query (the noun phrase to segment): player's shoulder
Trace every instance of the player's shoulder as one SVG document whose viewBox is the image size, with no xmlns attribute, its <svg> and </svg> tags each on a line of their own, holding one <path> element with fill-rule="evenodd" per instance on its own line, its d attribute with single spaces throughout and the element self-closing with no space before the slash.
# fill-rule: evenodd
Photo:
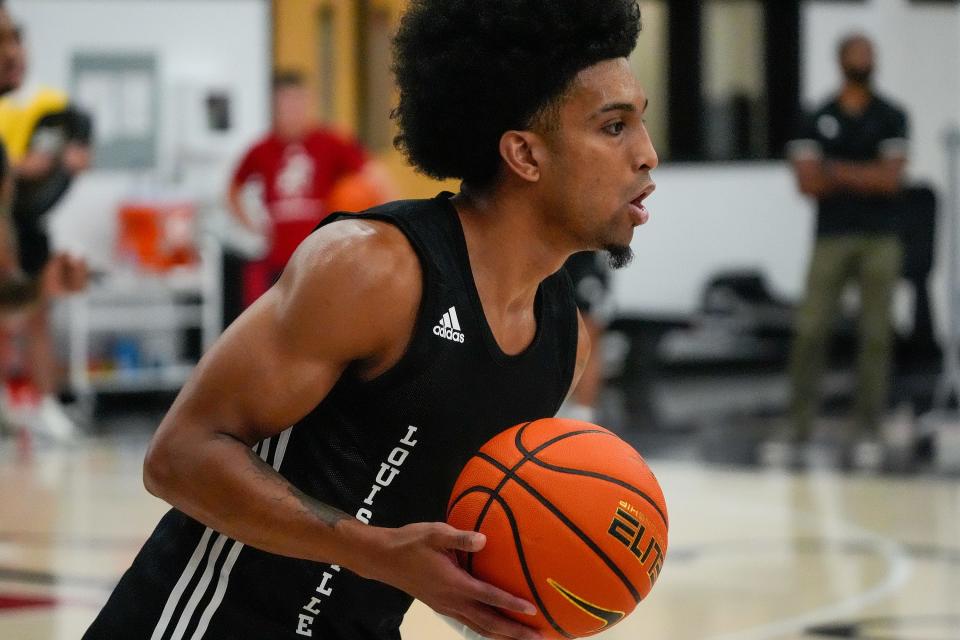
<svg viewBox="0 0 960 640">
<path fill-rule="evenodd" d="M 419 300 L 422 276 L 418 255 L 403 232 L 395 225 L 383 220 L 356 216 L 335 221 L 321 227 L 308 236 L 291 258 L 288 268 L 297 289 L 305 292 L 338 291 L 344 299 L 360 302 L 375 300 L 382 304 L 389 302 L 404 304 L 412 299 Z"/>
</svg>

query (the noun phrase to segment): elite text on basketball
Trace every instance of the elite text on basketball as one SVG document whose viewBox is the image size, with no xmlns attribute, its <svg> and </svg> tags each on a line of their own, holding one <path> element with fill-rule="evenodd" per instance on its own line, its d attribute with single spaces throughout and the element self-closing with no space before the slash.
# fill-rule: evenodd
<svg viewBox="0 0 960 640">
<path fill-rule="evenodd" d="M 608 533 L 628 548 L 641 564 L 645 563 L 652 557 L 647 573 L 652 587 L 659 575 L 663 562 L 663 554 L 661 546 L 652 534 L 647 536 L 647 528 L 641 524 L 639 519 L 635 517 L 619 506 L 608 529 Z M 649 539 L 644 549 L 643 542 L 645 536 Z"/>
</svg>

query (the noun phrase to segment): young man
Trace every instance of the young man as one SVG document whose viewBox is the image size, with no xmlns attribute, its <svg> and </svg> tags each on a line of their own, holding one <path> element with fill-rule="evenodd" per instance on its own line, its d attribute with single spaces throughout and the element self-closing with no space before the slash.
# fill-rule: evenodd
<svg viewBox="0 0 960 640">
<path fill-rule="evenodd" d="M 521 421 L 553 415 L 574 383 L 590 351 L 562 263 L 577 250 L 606 248 L 621 265 L 629 258 L 633 229 L 649 218 L 641 201 L 654 190 L 650 175 L 658 160 L 642 121 L 646 99 L 625 58 L 634 47 L 640 24 L 636 0 L 418 0 L 405 15 L 395 43 L 395 71 L 400 91 L 398 144 L 420 170 L 437 177 L 460 177 L 464 182 L 459 195 L 393 203 L 357 216 L 337 215 L 301 244 L 278 283 L 234 323 L 204 360 L 165 418 L 147 454 L 144 479 L 149 490 L 173 505 L 120 583 L 85 638 L 398 638 L 401 620 L 414 597 L 486 637 L 536 639 L 538 633 L 501 615 L 499 608 L 532 613 L 533 605 L 471 577 L 457 566 L 453 551 L 482 549 L 485 537 L 442 523 L 451 486 L 468 458 L 491 436 Z"/>
</svg>

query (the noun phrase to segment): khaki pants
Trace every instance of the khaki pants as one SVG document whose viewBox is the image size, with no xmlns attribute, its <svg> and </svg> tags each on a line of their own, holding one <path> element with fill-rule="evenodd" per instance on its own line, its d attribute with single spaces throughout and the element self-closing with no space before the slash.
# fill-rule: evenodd
<svg viewBox="0 0 960 640">
<path fill-rule="evenodd" d="M 875 435 L 886 406 L 890 375 L 893 331 L 891 317 L 892 294 L 900 274 L 903 251 L 898 237 L 886 236 L 842 236 L 817 238 L 809 271 L 806 296 L 797 318 L 790 365 L 792 389 L 791 415 L 796 435 L 803 440 L 809 436 L 820 399 L 819 389 L 833 327 L 839 313 L 841 295 L 847 282 L 854 279 L 860 290 L 861 308 L 858 328 L 859 346 L 856 397 L 856 426 L 859 436 Z"/>
</svg>

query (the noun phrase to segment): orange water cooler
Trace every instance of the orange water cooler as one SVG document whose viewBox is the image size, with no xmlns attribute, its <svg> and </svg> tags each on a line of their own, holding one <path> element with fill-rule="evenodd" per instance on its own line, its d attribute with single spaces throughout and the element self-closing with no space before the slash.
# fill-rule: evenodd
<svg viewBox="0 0 960 640">
<path fill-rule="evenodd" d="M 162 272 L 178 266 L 190 265 L 197 262 L 196 235 L 196 208 L 194 204 L 186 201 L 128 201 L 121 204 L 118 210 L 117 249 L 118 257 L 122 263 L 131 264 L 145 271 Z"/>
</svg>

